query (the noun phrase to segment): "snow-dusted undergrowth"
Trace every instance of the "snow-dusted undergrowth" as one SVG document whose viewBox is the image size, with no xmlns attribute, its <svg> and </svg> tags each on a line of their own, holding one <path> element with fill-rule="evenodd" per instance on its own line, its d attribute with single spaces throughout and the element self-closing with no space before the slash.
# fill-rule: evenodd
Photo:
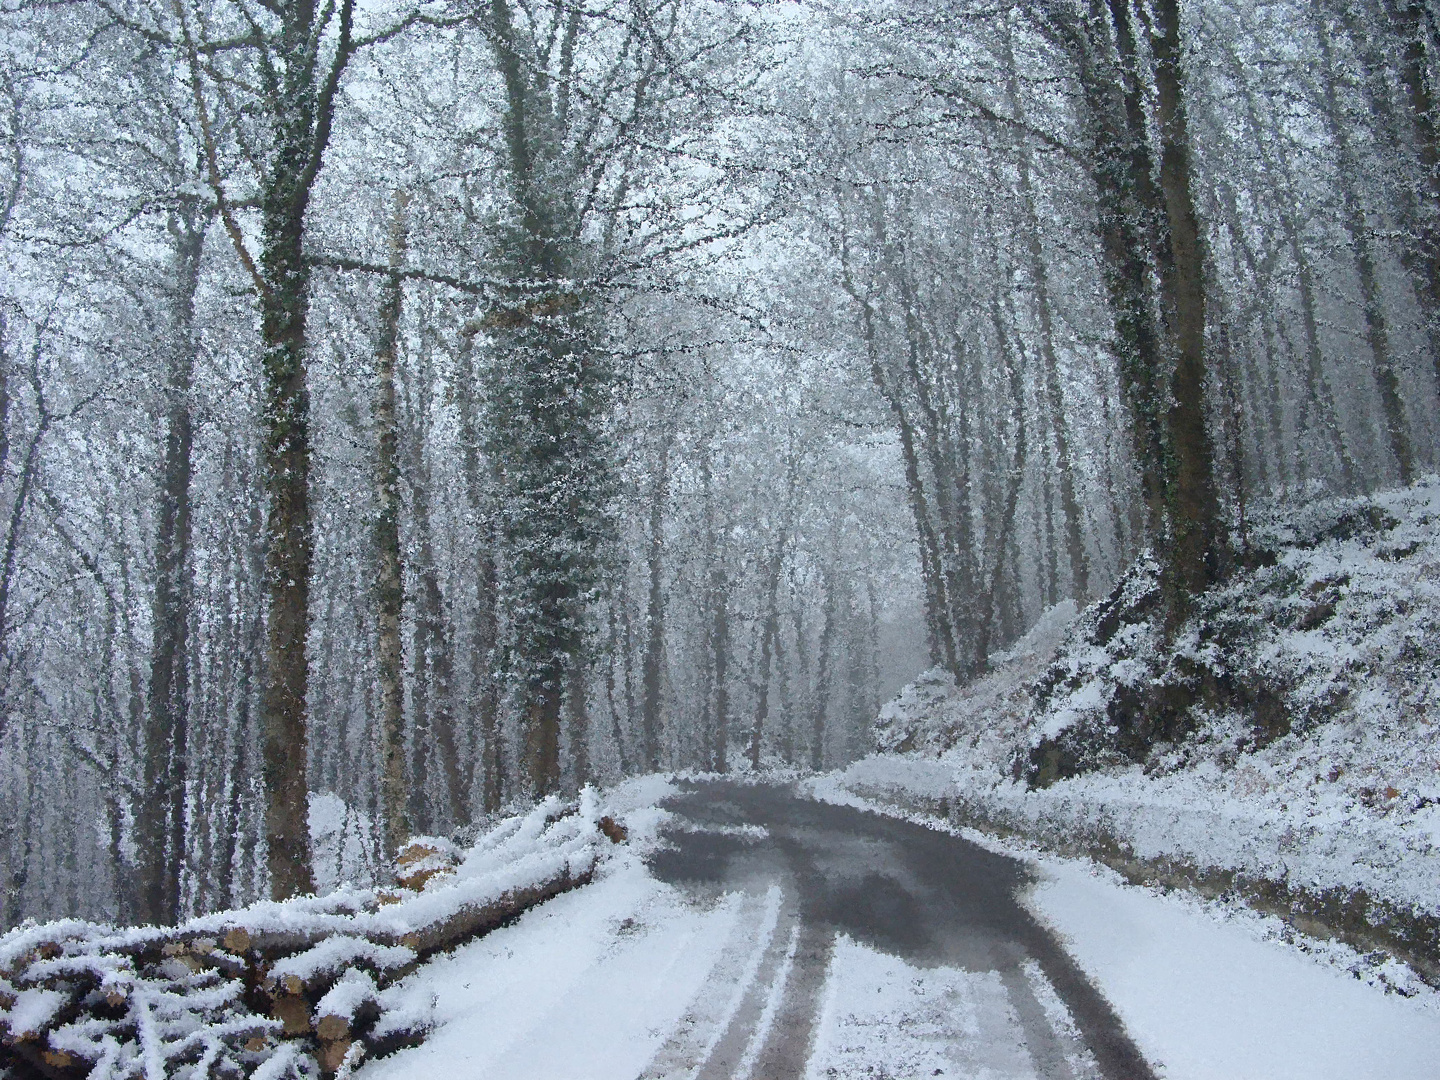
<svg viewBox="0 0 1440 1080">
<path fill-rule="evenodd" d="M 855 763 L 842 779 L 854 788 L 901 790 L 969 810 L 970 816 L 1041 840 L 1100 838 L 1141 859 L 1175 860 L 1276 882 L 1313 894 L 1357 891 L 1393 910 L 1440 915 L 1440 480 L 1432 477 L 1413 487 L 1361 499 L 1328 500 L 1274 516 L 1252 530 L 1242 566 L 1225 586 L 1199 599 L 1194 617 L 1168 642 L 1160 631 L 1153 565 L 1137 564 L 1109 597 L 1064 624 L 1071 612 L 1055 611 L 981 680 L 961 690 L 930 672 L 887 707 L 875 728 L 880 755 Z"/>
</svg>

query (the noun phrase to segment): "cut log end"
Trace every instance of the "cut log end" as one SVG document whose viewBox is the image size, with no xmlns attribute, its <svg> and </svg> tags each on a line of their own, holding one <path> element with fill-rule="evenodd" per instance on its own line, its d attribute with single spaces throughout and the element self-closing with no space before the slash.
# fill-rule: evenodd
<svg viewBox="0 0 1440 1080">
<path fill-rule="evenodd" d="M 68 1070 L 76 1068 L 83 1063 L 77 1057 L 63 1050 L 53 1050 L 47 1049 L 42 1052 L 41 1057 L 46 1064 L 55 1069 L 62 1070 Z"/>
<path fill-rule="evenodd" d="M 317 1056 L 318 1062 L 323 1072 L 328 1075 L 335 1075 L 346 1063 L 346 1059 L 355 1043 L 349 1037 L 337 1040 L 322 1040 Z"/>
<path fill-rule="evenodd" d="M 605 815 L 598 820 L 597 825 L 600 831 L 614 844 L 620 844 L 628 840 L 628 829 L 609 815 Z"/>
<path fill-rule="evenodd" d="M 310 1006 L 302 996 L 286 993 L 281 993 L 275 997 L 271 1009 L 271 1015 L 282 1022 L 284 1034 L 290 1036 L 305 1034 L 311 1031 Z"/>
<path fill-rule="evenodd" d="M 347 1017 L 332 1015 L 321 1016 L 316 1025 L 316 1034 L 324 1042 L 350 1041 L 350 1023 Z"/>
</svg>

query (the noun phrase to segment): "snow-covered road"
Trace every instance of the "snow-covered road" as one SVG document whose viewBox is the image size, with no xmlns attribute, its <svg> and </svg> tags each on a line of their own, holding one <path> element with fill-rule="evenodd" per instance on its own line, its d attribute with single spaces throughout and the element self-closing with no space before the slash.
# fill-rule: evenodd
<svg viewBox="0 0 1440 1080">
<path fill-rule="evenodd" d="M 415 973 L 410 992 L 433 1000 L 439 1026 L 426 1045 L 362 1067 L 365 1080 L 602 1080 L 961 1077 L 1018 1078 L 1160 1077 L 1181 1078 L 1432 1078 L 1440 1074 L 1440 1012 L 1431 996 L 1409 1000 L 1381 992 L 1246 927 L 1217 921 L 1191 904 L 1121 885 L 1078 864 L 1028 864 L 919 825 L 804 799 L 776 786 L 688 785 L 655 818 L 670 846 L 617 859 L 595 884 L 551 901 L 509 926 Z"/>
</svg>

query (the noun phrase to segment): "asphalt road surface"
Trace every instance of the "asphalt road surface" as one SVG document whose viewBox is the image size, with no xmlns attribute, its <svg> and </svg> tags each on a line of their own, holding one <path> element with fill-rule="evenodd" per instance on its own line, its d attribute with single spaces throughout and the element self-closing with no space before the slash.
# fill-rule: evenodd
<svg viewBox="0 0 1440 1080">
<path fill-rule="evenodd" d="M 719 783 L 690 784 L 662 805 L 676 816 L 665 834 L 671 845 L 650 858 L 651 871 L 703 901 L 709 896 L 740 892 L 753 909 L 750 938 L 728 952 L 643 1076 L 648 1080 L 684 1075 L 699 1080 L 783 1080 L 807 1076 L 899 1078 L 917 1075 L 1055 1080 L 1151 1080 L 1153 1074 L 1112 1009 L 1053 937 L 1017 899 L 1029 882 L 1025 865 L 939 831 L 850 808 L 801 799 L 786 787 Z"/>
</svg>

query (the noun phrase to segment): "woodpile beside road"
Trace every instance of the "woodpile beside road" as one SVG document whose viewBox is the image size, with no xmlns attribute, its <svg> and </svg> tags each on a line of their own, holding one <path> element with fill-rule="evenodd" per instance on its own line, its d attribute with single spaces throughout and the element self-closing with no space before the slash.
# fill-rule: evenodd
<svg viewBox="0 0 1440 1080">
<path fill-rule="evenodd" d="M 551 803 L 503 823 L 463 854 L 441 842 L 414 842 L 400 853 L 395 889 L 350 890 L 201 917 L 177 927 L 124 929 L 72 920 L 17 928 L 0 939 L 0 1073 L 15 1078 L 116 1080 L 174 1075 L 187 1065 L 194 1076 L 282 1078 L 313 1061 L 326 1076 L 345 1075 L 361 1060 L 421 1042 L 431 1026 L 428 1006 L 418 1009 L 396 985 L 431 955 L 458 947 L 545 901 L 591 880 L 601 852 L 623 834 L 612 820 L 608 829 L 573 807 Z"/>
</svg>

